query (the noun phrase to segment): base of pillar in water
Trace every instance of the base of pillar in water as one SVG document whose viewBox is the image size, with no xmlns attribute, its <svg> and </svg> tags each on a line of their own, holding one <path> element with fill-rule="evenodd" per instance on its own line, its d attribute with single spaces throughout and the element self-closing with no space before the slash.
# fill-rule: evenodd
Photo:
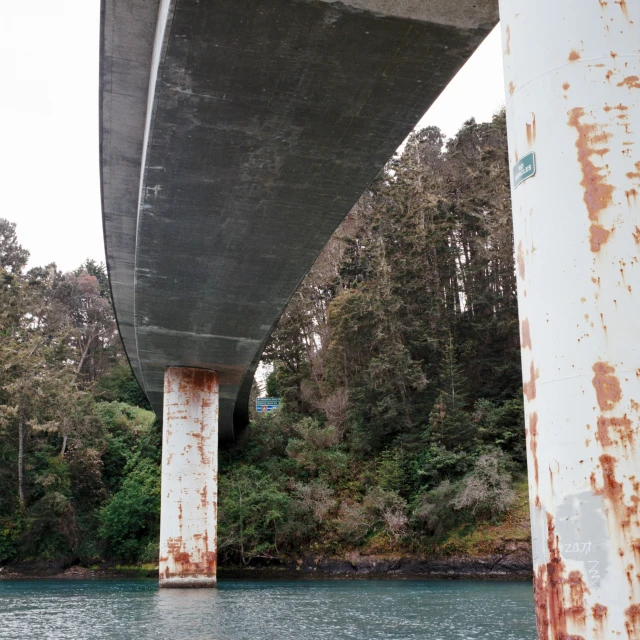
<svg viewBox="0 0 640 640">
<path fill-rule="evenodd" d="M 215 588 L 217 585 L 217 581 L 216 577 L 204 577 L 206 576 L 198 577 L 191 576 L 187 577 L 179 577 L 161 578 L 159 582 L 159 588 Z"/>
</svg>

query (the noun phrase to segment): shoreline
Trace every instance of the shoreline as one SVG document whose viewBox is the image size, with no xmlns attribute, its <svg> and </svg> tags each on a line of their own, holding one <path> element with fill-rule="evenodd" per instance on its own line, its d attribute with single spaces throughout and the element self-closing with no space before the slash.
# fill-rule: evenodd
<svg viewBox="0 0 640 640">
<path fill-rule="evenodd" d="M 217 575 L 219 579 L 272 580 L 333 580 L 398 580 L 531 580 L 533 575 L 530 551 L 520 550 L 513 553 L 476 556 L 430 557 L 413 555 L 377 556 L 364 556 L 354 552 L 341 557 L 314 556 L 290 557 L 282 561 L 268 562 L 243 566 L 219 566 Z M 0 580 L 25 580 L 66 579 L 70 580 L 158 578 L 158 568 L 148 565 L 137 567 L 123 567 L 107 562 L 87 566 L 77 560 L 65 562 L 21 562 L 0 567 Z"/>
</svg>

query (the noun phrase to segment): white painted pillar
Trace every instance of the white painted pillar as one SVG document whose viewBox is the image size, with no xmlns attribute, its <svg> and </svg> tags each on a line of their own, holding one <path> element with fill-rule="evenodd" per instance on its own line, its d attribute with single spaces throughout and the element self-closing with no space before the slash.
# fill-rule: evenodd
<svg viewBox="0 0 640 640">
<path fill-rule="evenodd" d="M 164 396 L 160 545 L 159 575 L 161 587 L 215 587 L 216 581 L 217 473 L 219 382 L 217 373 L 203 369 L 179 367 L 165 369 Z"/>
<path fill-rule="evenodd" d="M 512 172 L 512 190 L 527 433 L 538 635 L 543 640 L 620 638 L 640 640 L 640 433 L 640 263 L 640 0 L 500 0 L 503 41 L 510 165 L 526 179 L 517 186 Z"/>
</svg>

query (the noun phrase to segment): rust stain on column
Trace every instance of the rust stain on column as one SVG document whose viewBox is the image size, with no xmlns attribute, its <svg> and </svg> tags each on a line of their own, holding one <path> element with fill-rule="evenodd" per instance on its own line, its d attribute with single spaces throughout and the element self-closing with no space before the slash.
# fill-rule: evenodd
<svg viewBox="0 0 640 640">
<path fill-rule="evenodd" d="M 616 84 L 619 87 L 625 86 L 630 89 L 640 89 L 640 78 L 635 75 L 625 77 L 620 83 Z"/>
<path fill-rule="evenodd" d="M 536 398 L 536 382 L 537 374 L 535 370 L 535 366 L 533 361 L 531 361 L 530 368 L 530 379 L 524 382 L 523 387 L 523 391 L 526 398 L 529 403 Z"/>
<path fill-rule="evenodd" d="M 519 241 L 516 257 L 517 267 L 519 277 L 524 281 L 525 275 L 525 266 L 524 253 L 523 248 L 522 241 Z"/>
<path fill-rule="evenodd" d="M 611 150 L 603 145 L 612 137 L 603 128 L 595 124 L 587 124 L 581 121 L 585 116 L 584 108 L 576 107 L 570 111 L 569 125 L 575 128 L 578 133 L 578 138 L 575 143 L 577 154 L 583 177 L 581 183 L 584 190 L 584 200 L 591 223 L 590 232 L 590 243 L 592 252 L 598 252 L 603 244 L 607 242 L 612 231 L 603 227 L 599 222 L 599 215 L 612 204 L 614 187 L 606 182 L 604 172 L 606 168 L 596 166 L 592 159 L 593 155 L 602 157 Z"/>
<path fill-rule="evenodd" d="M 535 114 L 531 114 L 531 122 L 526 122 L 526 136 L 529 147 L 535 142 L 537 133 L 536 126 L 536 119 Z"/>
<path fill-rule="evenodd" d="M 530 331 L 530 324 L 528 318 L 525 318 L 521 324 L 521 349 L 532 349 L 532 345 Z"/>
<path fill-rule="evenodd" d="M 534 464 L 534 474 L 536 489 L 538 491 L 539 483 L 539 468 L 537 451 L 538 443 L 538 416 L 537 412 L 532 412 L 529 416 L 529 427 L 528 431 L 529 439 L 529 444 Z"/>
<path fill-rule="evenodd" d="M 217 447 L 218 443 L 218 398 L 219 380 L 217 372 L 196 368 L 171 367 L 165 370 L 164 422 L 160 551 L 160 587 L 211 587 L 216 585 Z"/>
<path fill-rule="evenodd" d="M 595 389 L 598 403 L 601 410 L 605 411 L 613 409 L 616 403 L 621 400 L 622 395 L 620 383 L 618 379 L 615 375 L 615 369 L 609 364 L 605 362 L 598 362 L 593 365 L 594 376 L 592 383 Z"/>
<path fill-rule="evenodd" d="M 590 592 L 585 583 L 581 571 L 571 571 L 567 574 L 566 566 L 561 557 L 559 542 L 552 516 L 547 513 L 547 543 L 549 558 L 548 562 L 539 566 L 534 577 L 534 591 L 539 639 L 544 640 L 584 640 L 587 614 L 585 604 L 585 594 Z"/>
</svg>

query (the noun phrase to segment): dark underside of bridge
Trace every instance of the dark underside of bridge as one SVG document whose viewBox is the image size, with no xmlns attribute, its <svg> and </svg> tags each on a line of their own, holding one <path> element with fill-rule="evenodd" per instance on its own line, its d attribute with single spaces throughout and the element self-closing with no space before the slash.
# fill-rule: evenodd
<svg viewBox="0 0 640 640">
<path fill-rule="evenodd" d="M 101 68 L 101 155 L 104 228 L 111 285 L 119 326 L 133 370 L 157 413 L 162 413 L 164 367 L 179 365 L 211 368 L 221 373 L 219 440 L 232 443 L 248 420 L 247 404 L 253 374 L 266 340 L 292 294 L 335 229 L 398 146 L 497 21 L 497 4 L 492 0 L 350 0 L 344 3 L 319 0 L 177 0 L 167 3 L 166 21 L 157 0 L 103 0 Z M 159 11 L 165 29 L 154 50 Z M 157 81 L 150 81 L 152 68 L 157 68 Z"/>
</svg>

